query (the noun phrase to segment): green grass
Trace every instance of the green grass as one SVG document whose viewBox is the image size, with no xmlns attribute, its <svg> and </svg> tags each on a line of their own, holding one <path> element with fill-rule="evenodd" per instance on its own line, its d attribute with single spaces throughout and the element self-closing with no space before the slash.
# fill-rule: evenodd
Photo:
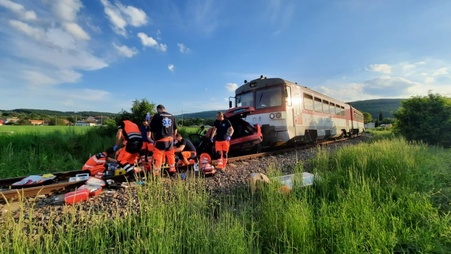
<svg viewBox="0 0 451 254">
<path fill-rule="evenodd" d="M 313 171 L 320 177 L 313 187 L 295 188 L 290 195 L 279 194 L 277 183 L 260 187 L 254 196 L 245 188 L 237 188 L 230 194 L 214 198 L 204 189 L 202 180 L 190 179 L 172 182 L 168 187 L 161 181 L 151 181 L 137 189 L 137 196 L 130 196 L 126 216 L 119 214 L 87 214 L 79 212 L 76 206 L 69 209 L 62 219 L 64 226 L 52 227 L 48 230 L 43 227 L 30 227 L 32 219 L 23 214 L 16 222 L 7 214 L 2 217 L 4 222 L 0 224 L 0 253 L 236 253 L 451 253 L 451 218 L 450 214 L 451 158 L 448 150 L 411 143 L 397 138 L 343 148 L 332 153 L 322 150 L 313 162 Z M 271 168 L 272 175 L 280 174 L 278 168 Z M 32 208 L 23 208 L 29 215 Z M 298 170 L 304 167 L 300 164 Z"/>
<path fill-rule="evenodd" d="M 103 127 L 67 126 L 0 126 L 0 178 L 18 177 L 33 174 L 40 174 L 65 171 L 79 170 L 90 156 L 96 153 L 104 151 L 110 146 L 114 146 L 116 130 Z M 181 133 L 188 135 L 192 130 L 187 127 L 180 127 Z"/>
<path fill-rule="evenodd" d="M 85 133 L 93 128 L 97 128 L 99 127 L 79 126 L 19 126 L 9 125 L 0 126 L 0 138 L 3 135 L 10 135 L 23 134 L 38 133 L 40 134 L 56 132 L 68 133 L 81 134 Z"/>
</svg>

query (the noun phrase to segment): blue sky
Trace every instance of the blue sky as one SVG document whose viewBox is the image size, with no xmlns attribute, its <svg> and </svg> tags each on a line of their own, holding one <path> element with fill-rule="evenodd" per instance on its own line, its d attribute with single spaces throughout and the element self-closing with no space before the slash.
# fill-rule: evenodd
<svg viewBox="0 0 451 254">
<path fill-rule="evenodd" d="M 133 100 L 144 98 L 153 103 L 165 105 L 169 113 L 178 114 L 228 108 L 228 98 L 245 79 L 250 80 L 260 76 L 284 78 L 344 101 L 384 98 L 404 98 L 427 95 L 429 91 L 451 97 L 451 1 L 387 0 L 207 0 L 174 1 L 166 0 L 27 0 L 0 0 L 0 109 L 30 108 L 69 111 L 101 111 L 117 113 L 122 109 L 129 110 Z"/>
</svg>

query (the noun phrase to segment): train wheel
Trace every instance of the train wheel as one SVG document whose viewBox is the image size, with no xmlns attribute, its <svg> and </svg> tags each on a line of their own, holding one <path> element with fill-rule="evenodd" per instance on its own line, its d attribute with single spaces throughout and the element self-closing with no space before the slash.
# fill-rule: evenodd
<svg viewBox="0 0 451 254">
<path fill-rule="evenodd" d="M 261 143 L 254 145 L 252 149 L 252 152 L 255 153 L 260 153 L 262 151 L 262 147 Z"/>
</svg>

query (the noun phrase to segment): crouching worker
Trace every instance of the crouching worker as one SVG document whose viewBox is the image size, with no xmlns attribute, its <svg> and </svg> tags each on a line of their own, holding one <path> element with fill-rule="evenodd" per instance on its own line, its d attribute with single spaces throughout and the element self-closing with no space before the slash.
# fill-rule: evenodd
<svg viewBox="0 0 451 254">
<path fill-rule="evenodd" d="M 118 152 L 116 158 L 118 163 L 120 167 L 124 169 L 127 175 L 134 175 L 134 167 L 137 160 L 139 158 L 141 149 L 143 144 L 141 132 L 138 126 L 134 123 L 128 120 L 124 120 L 118 127 L 118 130 L 116 134 L 116 144 L 113 149 Z M 118 146 L 120 145 L 121 141 L 125 147 L 118 151 Z"/>
<path fill-rule="evenodd" d="M 99 173 L 103 173 L 106 169 L 106 163 L 116 163 L 117 161 L 114 157 L 115 155 L 113 147 L 108 147 L 105 152 L 101 152 L 94 155 L 88 159 L 85 163 L 82 168 L 82 170 L 89 170 L 91 176 L 95 176 Z"/>
<path fill-rule="evenodd" d="M 196 149 L 192 142 L 190 140 L 183 138 L 181 134 L 177 133 L 176 136 L 177 143 L 175 145 L 176 148 L 174 150 L 175 154 L 177 155 L 179 159 L 178 164 L 181 165 L 188 165 L 190 159 L 195 159 L 196 157 Z"/>
</svg>

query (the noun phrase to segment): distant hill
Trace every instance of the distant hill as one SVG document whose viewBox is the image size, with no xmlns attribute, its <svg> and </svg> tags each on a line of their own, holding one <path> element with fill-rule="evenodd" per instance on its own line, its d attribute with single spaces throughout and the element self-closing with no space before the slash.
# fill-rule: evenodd
<svg viewBox="0 0 451 254">
<path fill-rule="evenodd" d="M 359 110 L 363 112 L 367 112 L 371 114 L 375 120 L 378 118 L 380 112 L 382 112 L 384 118 L 394 118 L 393 113 L 397 111 L 401 104 L 402 99 L 376 99 L 372 100 L 368 100 L 349 102 L 348 103 Z M 118 114 L 106 112 L 88 111 L 76 111 L 78 112 L 68 111 L 65 112 L 61 111 L 48 110 L 32 109 L 24 109 L 2 110 L 0 108 L 0 112 L 4 113 L 33 114 L 39 115 L 58 116 L 66 116 L 66 117 L 75 115 L 80 116 L 86 117 L 93 116 L 104 116 L 113 117 Z M 187 113 L 183 114 L 183 118 L 208 119 L 215 118 L 217 110 L 209 110 L 211 111 L 206 111 L 191 113 Z M 182 118 L 182 115 L 176 115 L 177 118 Z M 224 112 L 228 109 L 218 110 Z"/>
<path fill-rule="evenodd" d="M 375 99 L 371 100 L 368 100 L 349 102 L 348 103 L 362 112 L 366 112 L 370 113 L 376 120 L 379 116 L 379 114 L 381 111 L 384 118 L 394 118 L 393 113 L 397 111 L 401 105 L 401 101 L 404 99 Z M 201 118 L 206 119 L 211 118 L 215 118 L 217 110 L 210 111 L 206 111 L 194 113 L 183 114 L 184 118 Z M 176 115 L 177 118 L 181 118 L 182 115 Z M 228 109 L 220 110 L 220 111 L 224 112 Z"/>
<path fill-rule="evenodd" d="M 58 111 L 52 110 L 30 109 L 21 109 L 5 110 L 1 110 L 0 108 L 0 112 L 5 113 L 9 113 L 28 114 L 26 115 L 33 114 L 37 115 L 58 116 L 72 116 L 74 115 L 86 117 L 93 116 L 106 116 L 111 117 L 116 115 L 118 114 L 108 112 L 86 111 Z"/>
<path fill-rule="evenodd" d="M 183 117 L 186 118 L 203 118 L 201 119 L 215 118 L 218 111 L 224 112 L 227 110 L 225 109 L 223 110 L 217 110 L 205 111 L 193 113 L 187 113 L 183 114 Z M 182 118 L 182 115 L 175 115 L 176 118 Z"/>
<path fill-rule="evenodd" d="M 393 112 L 394 114 L 401 106 L 401 101 L 405 99 L 374 99 L 372 100 L 365 100 L 361 101 L 349 102 L 348 103 L 357 109 L 362 112 L 366 112 L 370 113 L 373 117 L 373 119 L 377 119 L 379 117 L 379 113 L 382 112 L 383 117 L 386 118 L 394 118 Z"/>
</svg>

